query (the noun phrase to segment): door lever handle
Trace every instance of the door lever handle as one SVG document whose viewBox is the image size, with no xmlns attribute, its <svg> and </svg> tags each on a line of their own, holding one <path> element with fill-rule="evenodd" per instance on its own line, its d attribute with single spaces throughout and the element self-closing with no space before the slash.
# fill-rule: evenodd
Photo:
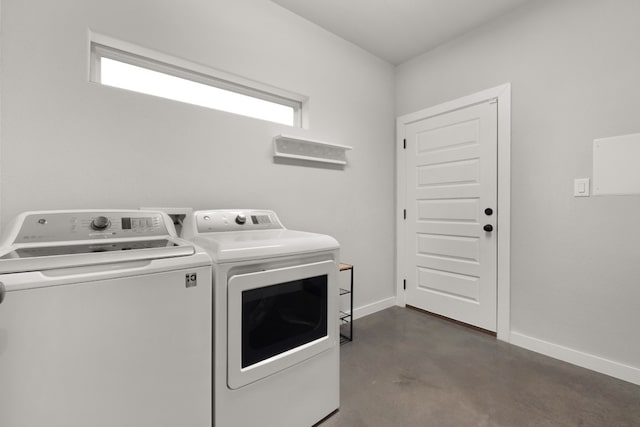
<svg viewBox="0 0 640 427">
<path fill-rule="evenodd" d="M 493 230 L 493 226 L 490 224 L 486 224 L 485 226 L 484 224 L 483 230 L 486 232 L 492 232 Z"/>
<path fill-rule="evenodd" d="M 0 304 L 4 301 L 6 294 L 6 289 L 5 285 L 1 282 L 0 283 Z"/>
</svg>

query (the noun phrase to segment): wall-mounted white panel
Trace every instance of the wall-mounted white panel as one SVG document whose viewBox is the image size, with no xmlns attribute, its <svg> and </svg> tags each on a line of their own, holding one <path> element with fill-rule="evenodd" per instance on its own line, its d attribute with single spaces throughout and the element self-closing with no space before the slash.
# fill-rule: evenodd
<svg viewBox="0 0 640 427">
<path fill-rule="evenodd" d="M 640 133 L 593 140 L 593 195 L 609 195 L 640 194 Z"/>
</svg>

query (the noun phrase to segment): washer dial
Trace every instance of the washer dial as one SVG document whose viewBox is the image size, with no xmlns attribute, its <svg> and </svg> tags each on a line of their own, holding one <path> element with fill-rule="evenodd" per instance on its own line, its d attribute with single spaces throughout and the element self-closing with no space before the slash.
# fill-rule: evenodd
<svg viewBox="0 0 640 427">
<path fill-rule="evenodd" d="M 103 216 L 98 216 L 91 221 L 90 226 L 92 229 L 98 231 L 107 229 L 111 225 L 110 221 L 107 217 Z"/>
</svg>

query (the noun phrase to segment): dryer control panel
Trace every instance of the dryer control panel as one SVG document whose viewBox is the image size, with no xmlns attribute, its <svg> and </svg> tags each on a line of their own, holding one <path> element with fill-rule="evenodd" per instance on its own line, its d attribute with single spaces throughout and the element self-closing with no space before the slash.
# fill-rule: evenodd
<svg viewBox="0 0 640 427">
<path fill-rule="evenodd" d="M 198 233 L 252 230 L 284 229 L 277 216 L 273 211 L 259 210 L 213 210 L 211 211 L 199 211 L 194 213 L 195 222 L 195 226 Z"/>
<path fill-rule="evenodd" d="M 164 214 L 150 211 L 72 211 L 27 212 L 21 219 L 20 227 L 13 241 L 15 243 L 62 242 L 87 240 L 133 238 L 175 235 L 173 228 L 169 229 Z"/>
</svg>

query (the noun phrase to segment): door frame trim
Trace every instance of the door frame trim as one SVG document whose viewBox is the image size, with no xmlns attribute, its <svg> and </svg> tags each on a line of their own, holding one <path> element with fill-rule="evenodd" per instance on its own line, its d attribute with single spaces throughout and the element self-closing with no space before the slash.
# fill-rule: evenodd
<svg viewBox="0 0 640 427">
<path fill-rule="evenodd" d="M 507 83 L 492 88 L 398 117 L 396 123 L 397 142 L 396 161 L 396 257 L 395 265 L 396 275 L 396 305 L 406 306 L 406 295 L 403 284 L 406 273 L 403 267 L 403 260 L 406 249 L 406 243 L 404 237 L 404 218 L 403 211 L 406 205 L 406 178 L 407 172 L 405 168 L 404 133 L 405 126 L 413 122 L 429 118 L 495 99 L 497 103 L 497 113 L 498 127 L 497 131 L 498 181 L 498 207 L 497 278 L 497 339 L 510 342 L 510 228 L 511 158 L 511 84 Z"/>
</svg>

